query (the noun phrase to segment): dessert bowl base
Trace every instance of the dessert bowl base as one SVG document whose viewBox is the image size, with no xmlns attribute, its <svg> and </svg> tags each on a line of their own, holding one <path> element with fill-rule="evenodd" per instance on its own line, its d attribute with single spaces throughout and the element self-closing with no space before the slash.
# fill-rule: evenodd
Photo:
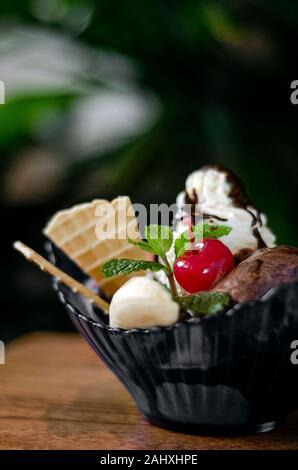
<svg viewBox="0 0 298 470">
<path fill-rule="evenodd" d="M 239 425 L 217 425 L 199 424 L 183 423 L 166 419 L 154 418 L 146 416 L 144 417 L 152 424 L 176 432 L 194 435 L 217 436 L 232 436 L 247 435 L 270 432 L 276 429 L 282 422 L 281 420 L 271 421 L 257 424 Z"/>
</svg>

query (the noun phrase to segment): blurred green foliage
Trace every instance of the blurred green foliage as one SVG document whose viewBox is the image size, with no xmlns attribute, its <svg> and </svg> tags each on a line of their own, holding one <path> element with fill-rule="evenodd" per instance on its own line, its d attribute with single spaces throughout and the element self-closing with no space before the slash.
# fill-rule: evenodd
<svg viewBox="0 0 298 470">
<path fill-rule="evenodd" d="M 185 178 L 189 172 L 208 162 L 217 162 L 229 167 L 244 180 L 251 198 L 267 213 L 271 225 L 282 243 L 298 245 L 296 206 L 298 181 L 297 136 L 297 108 L 290 103 L 290 83 L 297 78 L 297 73 L 298 3 L 292 1 L 272 2 L 265 0 L 224 1 L 174 0 L 128 1 L 104 0 L 40 0 L 30 1 L 2 0 L 0 6 L 1 22 L 4 32 L 18 31 L 20 27 L 46 33 L 57 39 L 56 51 L 65 38 L 84 48 L 81 55 L 90 57 L 85 68 L 68 73 L 69 86 L 48 90 L 44 86 L 22 94 L 22 88 L 0 108 L 0 140 L 2 189 L 7 187 L 6 179 L 16 159 L 20 159 L 24 149 L 38 148 L 55 157 L 61 167 L 59 182 L 45 198 L 30 204 L 31 228 L 38 232 L 40 223 L 58 207 L 91 197 L 110 197 L 116 194 L 129 193 L 135 202 L 173 202 L 177 193 L 183 188 Z M 156 104 L 155 119 L 106 149 L 98 144 L 82 149 L 71 145 L 72 139 L 67 132 L 70 117 L 81 99 L 108 90 L 140 93 Z M 123 65 L 110 66 L 110 72 L 94 67 L 98 53 L 123 59 Z M 12 205 L 6 193 L 2 190 L 2 203 L 4 210 Z M 92 117 L 84 116 L 87 127 L 92 126 Z M 0 48 L 0 80 L 1 76 L 1 52 L 5 51 L 5 42 Z M 70 60 L 66 49 L 64 60 L 67 66 Z M 74 80 L 80 85 L 72 87 Z"/>
</svg>

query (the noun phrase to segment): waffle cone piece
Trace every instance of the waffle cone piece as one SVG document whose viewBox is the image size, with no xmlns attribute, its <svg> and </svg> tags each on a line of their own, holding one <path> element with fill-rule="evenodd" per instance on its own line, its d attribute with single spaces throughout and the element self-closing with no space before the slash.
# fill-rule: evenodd
<svg viewBox="0 0 298 470">
<path fill-rule="evenodd" d="M 101 264 L 112 258 L 144 259 L 144 251 L 128 242 L 128 238 L 137 241 L 141 239 L 134 210 L 129 197 L 123 196 L 110 201 L 98 199 L 88 203 L 77 205 L 69 209 L 60 211 L 53 216 L 43 230 L 44 234 L 88 275 L 96 280 L 108 295 L 113 295 L 116 290 L 127 281 L 130 276 L 122 276 L 115 278 L 105 278 L 100 269 Z"/>
</svg>

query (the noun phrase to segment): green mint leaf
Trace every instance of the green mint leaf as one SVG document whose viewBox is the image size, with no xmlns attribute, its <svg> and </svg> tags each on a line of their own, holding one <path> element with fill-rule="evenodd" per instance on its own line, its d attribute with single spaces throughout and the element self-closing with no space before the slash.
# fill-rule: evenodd
<svg viewBox="0 0 298 470">
<path fill-rule="evenodd" d="M 173 229 L 167 226 L 155 225 L 148 225 L 145 230 L 145 235 L 147 239 L 150 246 L 155 254 L 163 258 L 167 255 L 166 254 L 170 249 L 172 245 L 173 241 Z"/>
<path fill-rule="evenodd" d="M 166 267 L 159 263 L 151 261 L 143 260 L 121 259 L 111 259 L 103 264 L 101 267 L 101 270 L 105 277 L 116 277 L 122 275 L 126 275 L 134 272 L 141 271 L 149 269 L 153 271 L 158 271 L 163 270 L 167 271 Z"/>
<path fill-rule="evenodd" d="M 225 225 L 217 225 L 203 224 L 203 238 L 210 238 L 217 239 L 223 236 L 229 235 L 232 230 L 232 227 Z"/>
<path fill-rule="evenodd" d="M 175 241 L 175 254 L 176 258 L 178 258 L 184 254 L 187 250 L 191 249 L 190 234 L 188 229 L 187 231 L 183 232 Z"/>
<path fill-rule="evenodd" d="M 141 240 L 143 241 L 135 241 L 131 239 L 128 239 L 129 243 L 133 244 L 133 245 L 137 246 L 143 250 L 154 254 L 154 252 L 152 248 L 147 241 Z"/>
<path fill-rule="evenodd" d="M 187 310 L 191 310 L 195 315 L 204 315 L 215 314 L 224 310 L 231 302 L 231 298 L 229 294 L 222 292 L 216 292 L 206 291 L 195 295 L 191 295 L 181 296 L 177 297 L 176 299 L 181 306 L 182 307 Z"/>
<path fill-rule="evenodd" d="M 193 226 L 191 235 L 189 230 L 187 230 L 180 235 L 175 241 L 175 254 L 177 258 L 183 255 L 187 250 L 191 249 L 191 242 L 195 243 L 205 238 L 209 238 L 216 239 L 229 234 L 232 230 L 232 228 L 228 226 L 224 225 L 216 225 L 205 224 L 198 226 Z"/>
</svg>

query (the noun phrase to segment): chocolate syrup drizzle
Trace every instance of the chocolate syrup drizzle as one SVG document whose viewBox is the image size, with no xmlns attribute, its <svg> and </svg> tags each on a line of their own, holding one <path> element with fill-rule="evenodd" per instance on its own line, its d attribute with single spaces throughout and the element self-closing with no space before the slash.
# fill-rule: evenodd
<svg viewBox="0 0 298 470">
<path fill-rule="evenodd" d="M 251 227 L 253 235 L 256 239 L 258 248 L 268 248 L 260 233 L 258 226 L 263 227 L 260 210 L 256 209 L 257 215 L 249 208 L 252 204 L 247 197 L 243 184 L 236 175 L 234 175 L 231 171 L 220 165 L 207 165 L 202 168 L 203 170 L 214 169 L 225 174 L 228 182 L 230 184 L 231 188 L 229 195 L 235 206 L 243 209 L 252 217 Z M 195 223 L 196 215 L 196 205 L 199 204 L 199 200 L 197 192 L 193 189 L 191 197 L 186 191 L 185 194 L 185 204 L 190 204 L 191 208 L 191 219 L 193 224 Z M 202 218 L 206 219 L 213 218 L 222 221 L 228 221 L 224 219 L 211 214 L 204 213 Z"/>
<path fill-rule="evenodd" d="M 197 212 L 196 212 L 199 199 L 198 198 L 197 192 L 193 188 L 191 196 L 186 192 L 185 191 L 184 202 L 186 205 L 190 205 L 191 211 L 191 221 L 192 225 L 195 225 L 196 224 L 196 220 Z"/>
<path fill-rule="evenodd" d="M 197 205 L 199 204 L 199 200 L 198 195 L 195 189 L 192 190 L 192 195 L 190 196 L 186 191 L 185 194 L 184 203 L 191 206 L 191 219 L 192 225 L 195 225 L 197 216 L 200 215 L 197 211 Z M 215 215 L 205 213 L 203 215 L 202 213 L 203 219 L 208 219 L 212 218 L 217 220 L 219 221 L 226 222 L 229 220 Z"/>
<path fill-rule="evenodd" d="M 250 215 L 252 219 L 251 226 L 252 232 L 257 242 L 258 248 L 267 248 L 267 245 L 263 239 L 260 233 L 258 226 L 262 227 L 263 223 L 262 222 L 260 210 L 256 209 L 256 216 L 253 211 L 248 208 L 252 205 L 246 195 L 245 190 L 241 181 L 230 171 L 226 169 L 219 169 L 222 167 L 218 167 L 218 171 L 222 171 L 226 174 L 227 180 L 231 184 L 231 189 L 229 195 L 233 201 L 235 206 L 243 209 Z"/>
</svg>

